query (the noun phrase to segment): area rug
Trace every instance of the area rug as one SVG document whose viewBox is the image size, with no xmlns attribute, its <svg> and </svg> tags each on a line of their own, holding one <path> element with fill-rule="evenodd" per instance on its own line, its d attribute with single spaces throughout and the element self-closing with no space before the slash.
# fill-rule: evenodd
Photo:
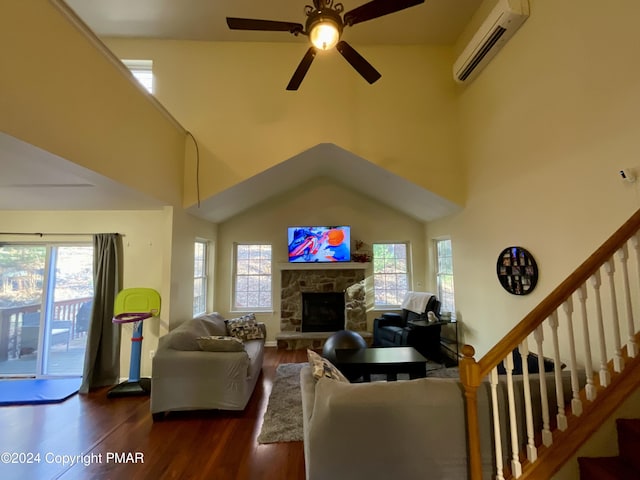
<svg viewBox="0 0 640 480">
<path fill-rule="evenodd" d="M 81 378 L 63 378 L 59 379 L 22 379 L 0 380 L 0 406 L 32 404 L 55 403 L 61 402 L 78 392 L 81 382 Z"/>
<path fill-rule="evenodd" d="M 282 364 L 277 367 L 276 373 L 264 418 L 261 431 L 258 437 L 258 443 L 262 444 L 284 442 L 302 441 L 303 437 L 302 429 L 302 405 L 300 387 L 300 370 L 308 363 L 296 363 L 294 364 Z"/>
<path fill-rule="evenodd" d="M 258 437 L 258 443 L 263 444 L 282 442 L 303 441 L 302 412 L 302 404 L 300 388 L 300 370 L 308 363 L 296 363 L 294 364 L 282 364 L 277 367 L 276 373 L 260 433 Z M 427 362 L 427 377 L 457 378 L 459 374 L 457 367 L 447 368 L 437 363 Z M 372 375 L 371 381 L 386 381 L 386 375 Z M 398 374 L 398 380 L 409 379 L 408 375 Z"/>
</svg>

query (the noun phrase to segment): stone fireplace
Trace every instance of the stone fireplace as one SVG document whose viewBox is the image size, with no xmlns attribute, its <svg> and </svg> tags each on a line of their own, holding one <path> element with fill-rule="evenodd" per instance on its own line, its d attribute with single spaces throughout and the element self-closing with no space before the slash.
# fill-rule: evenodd
<svg viewBox="0 0 640 480">
<path fill-rule="evenodd" d="M 335 331 L 345 328 L 350 330 L 361 331 L 366 330 L 366 311 L 364 299 L 364 283 L 365 273 L 363 268 L 339 268 L 323 269 L 317 266 L 311 266 L 305 267 L 299 265 L 292 269 L 282 268 L 281 273 L 281 332 L 303 332 L 302 324 L 303 310 L 302 293 L 333 293 L 342 294 L 344 299 L 344 311 L 343 318 L 336 320 L 343 326 L 330 330 Z"/>
</svg>

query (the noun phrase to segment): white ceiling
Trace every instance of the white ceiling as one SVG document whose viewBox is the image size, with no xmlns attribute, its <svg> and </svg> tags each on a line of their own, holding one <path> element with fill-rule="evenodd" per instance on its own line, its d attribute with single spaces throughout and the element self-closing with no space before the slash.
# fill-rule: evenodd
<svg viewBox="0 0 640 480">
<path fill-rule="evenodd" d="M 245 0 L 65 0 L 68 4 L 100 38 L 118 36 L 220 41 L 301 41 L 288 33 L 230 31 L 225 22 L 225 16 L 290 21 L 304 23 L 304 5 L 312 1 L 288 0 L 274 0 L 270 2 Z M 84 168 L 0 132 L 0 210 L 132 209 L 158 208 L 160 204 L 155 200 Z M 199 208 L 191 208 L 193 215 L 219 222 L 258 202 L 291 188 L 312 177 L 316 170 L 308 165 L 314 165 L 321 152 L 331 151 L 337 161 L 347 162 L 350 166 L 351 175 L 342 175 L 338 182 L 362 192 L 362 178 L 367 178 L 367 195 L 374 196 L 376 191 L 387 192 L 390 184 L 397 186 L 395 196 L 384 194 L 377 199 L 416 218 L 426 221 L 452 212 L 455 206 L 427 191 L 333 145 L 325 144 L 310 149 L 257 176 L 202 202 Z M 348 28 L 342 37 L 354 46 L 366 44 L 452 44 L 483 0 L 427 0 L 424 4 Z M 348 11 L 366 2 L 344 0 L 344 9 Z M 377 184 L 386 188 L 370 188 Z"/>
<path fill-rule="evenodd" d="M 148 209 L 161 208 L 161 202 L 76 164 L 0 132 L 0 210 L 61 210 Z"/>
</svg>

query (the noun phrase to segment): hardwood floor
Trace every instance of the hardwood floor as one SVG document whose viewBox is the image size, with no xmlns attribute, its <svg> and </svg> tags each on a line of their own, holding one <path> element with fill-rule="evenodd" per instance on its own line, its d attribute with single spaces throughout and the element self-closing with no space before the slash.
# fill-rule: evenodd
<svg viewBox="0 0 640 480">
<path fill-rule="evenodd" d="M 257 439 L 278 364 L 306 362 L 306 350 L 286 351 L 267 347 L 262 373 L 248 406 L 243 412 L 204 411 L 171 413 L 161 422 L 152 422 L 148 397 L 106 399 L 106 389 L 86 395 L 75 395 L 62 403 L 36 406 L 0 407 L 0 478 L 7 480 L 36 479 L 88 480 L 127 479 L 137 480 L 162 479 L 268 480 L 275 479 L 304 479 L 303 442 L 258 445 Z M 6 463 L 3 452 L 22 454 L 17 460 L 30 460 L 34 463 Z"/>
</svg>

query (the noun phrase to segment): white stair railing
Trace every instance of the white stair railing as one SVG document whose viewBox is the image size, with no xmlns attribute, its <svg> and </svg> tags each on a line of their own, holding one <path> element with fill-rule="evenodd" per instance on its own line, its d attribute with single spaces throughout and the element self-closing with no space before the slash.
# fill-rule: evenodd
<svg viewBox="0 0 640 480">
<path fill-rule="evenodd" d="M 553 448 L 555 431 L 563 432 L 569 427 L 570 419 L 581 415 L 611 383 L 610 359 L 615 376 L 625 369 L 625 358 L 634 358 L 638 355 L 637 334 L 633 311 L 640 311 L 640 214 L 639 210 L 628 222 L 535 309 L 478 363 L 473 358 L 473 349 L 467 346 L 460 370 L 467 400 L 467 410 L 477 399 L 477 389 L 487 374 L 491 390 L 491 402 L 493 409 L 493 436 L 496 479 L 519 478 L 523 475 L 523 467 L 530 468 L 539 461 L 539 447 Z M 480 479 L 482 459 L 478 458 L 480 449 L 472 444 L 478 438 L 477 425 L 469 425 L 471 479 Z M 538 372 L 545 372 L 545 351 L 550 350 L 553 361 L 553 372 L 539 373 L 539 389 L 534 393 L 528 359 L 531 352 L 537 354 Z M 522 371 L 514 373 L 514 349 L 518 346 Z M 606 276 L 607 292 L 601 292 L 603 272 Z M 598 356 L 598 371 L 594 370 L 593 353 Z M 505 376 L 499 375 L 497 365 L 504 365 Z M 529 335 L 533 338 L 534 352 L 529 351 Z M 570 394 L 570 404 L 565 403 L 565 393 Z M 580 349 L 576 347 L 576 339 L 582 340 Z M 545 343 L 545 329 L 551 335 Z M 635 262 L 630 262 L 630 250 L 635 258 Z M 514 387 L 515 376 L 521 388 Z M 637 275 L 633 278 L 629 271 L 634 269 Z M 574 313 L 574 299 L 579 310 Z M 477 419 L 477 402 L 475 415 L 467 416 Z M 597 333 L 594 337 L 589 333 L 592 329 Z M 499 402 L 506 397 L 506 406 Z M 506 437 L 500 433 L 509 432 Z"/>
</svg>

